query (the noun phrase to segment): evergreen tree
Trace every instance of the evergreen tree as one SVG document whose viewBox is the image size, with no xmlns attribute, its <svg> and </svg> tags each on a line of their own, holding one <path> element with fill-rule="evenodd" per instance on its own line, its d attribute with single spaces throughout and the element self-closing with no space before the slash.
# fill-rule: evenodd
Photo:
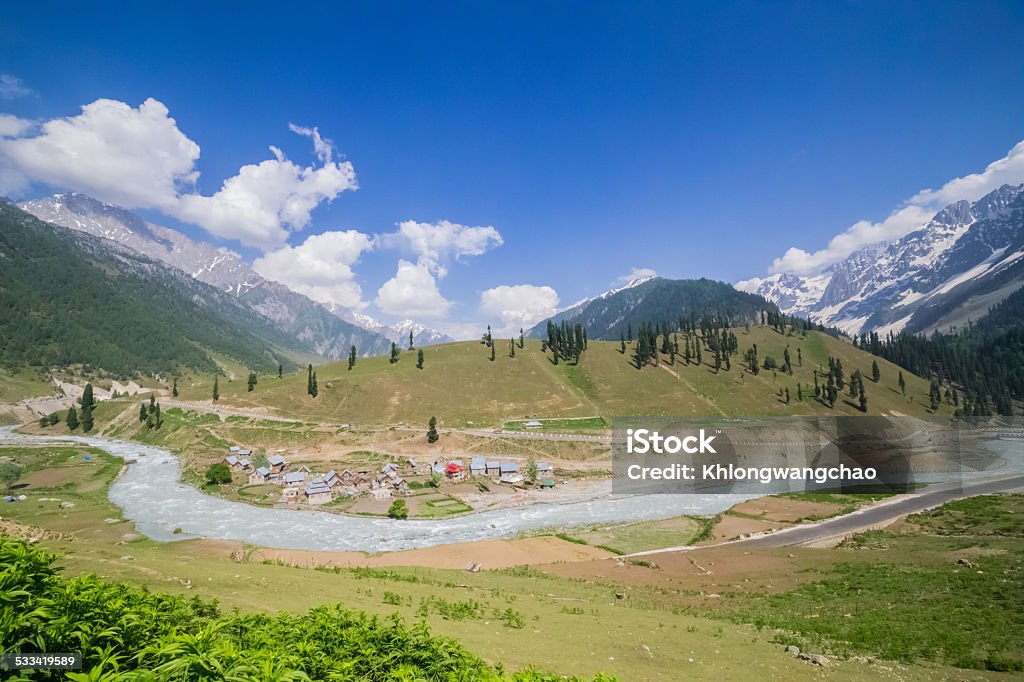
<svg viewBox="0 0 1024 682">
<path fill-rule="evenodd" d="M 877 384 L 880 380 L 880 369 L 878 364 L 876 360 L 872 360 L 872 381 Z"/>
<path fill-rule="evenodd" d="M 397 363 L 399 359 L 399 353 L 396 342 L 392 342 L 391 346 L 390 361 L 391 364 Z"/>
<path fill-rule="evenodd" d="M 318 388 L 317 375 L 315 370 L 312 375 L 311 386 L 311 394 L 315 399 L 318 395 Z"/>
<path fill-rule="evenodd" d="M 522 349 L 524 348 L 524 332 L 522 328 L 520 329 L 519 342 L 519 348 Z"/>
<path fill-rule="evenodd" d="M 255 372 L 251 371 L 248 376 L 247 387 L 248 392 L 253 392 L 257 383 L 257 376 Z"/>
<path fill-rule="evenodd" d="M 867 412 L 867 399 L 864 387 L 863 382 L 859 382 L 859 400 L 860 410 L 865 413 Z"/>
<path fill-rule="evenodd" d="M 283 377 L 283 365 L 279 363 L 278 368 L 278 377 L 279 379 Z"/>
<path fill-rule="evenodd" d="M 515 358 L 516 350 L 516 344 L 515 339 L 510 339 L 509 350 L 509 354 L 511 358 Z"/>
<path fill-rule="evenodd" d="M 799 347 L 797 350 L 798 358 L 798 364 L 801 368 L 802 366 L 802 351 Z"/>
<path fill-rule="evenodd" d="M 424 352 L 422 348 L 418 350 L 416 367 L 419 369 L 423 369 L 424 363 Z"/>
<path fill-rule="evenodd" d="M 414 350 L 414 346 L 413 333 L 410 329 L 409 336 L 409 348 L 407 348 L 411 351 Z"/>
<path fill-rule="evenodd" d="M 157 402 L 156 406 L 154 419 L 157 430 L 162 426 L 162 420 L 160 404 Z"/>
<path fill-rule="evenodd" d="M 54 412 L 49 415 L 49 423 L 51 426 L 56 425 L 59 421 L 59 416 L 57 412 Z"/>
<path fill-rule="evenodd" d="M 307 395 L 313 395 L 313 371 L 312 364 L 308 364 L 307 371 Z M 392 344 L 393 349 L 395 344 Z"/>
<path fill-rule="evenodd" d="M 81 419 L 81 424 L 84 432 L 87 433 L 91 431 L 93 427 L 92 404 L 88 402 L 82 406 Z"/>
<path fill-rule="evenodd" d="M 432 416 L 428 423 L 428 428 L 427 437 L 428 443 L 434 443 L 438 441 L 439 437 L 436 427 L 437 425 L 437 421 L 435 416 Z"/>
<path fill-rule="evenodd" d="M 490 346 L 490 361 L 494 362 L 496 358 L 495 348 L 493 343 L 491 343 Z"/>
<path fill-rule="evenodd" d="M 93 387 L 91 383 L 87 383 L 84 388 L 82 397 L 79 402 L 83 408 L 87 405 L 91 408 L 95 406 Z"/>
<path fill-rule="evenodd" d="M 790 393 L 788 387 L 786 387 L 785 392 L 785 400 L 786 404 L 790 404 Z"/>
<path fill-rule="evenodd" d="M 898 383 L 900 390 L 903 395 L 906 395 L 906 382 L 902 371 L 900 371 L 898 377 Z"/>
<path fill-rule="evenodd" d="M 140 423 L 145 421 L 147 416 L 147 411 L 145 403 L 140 403 L 139 418 Z"/>
<path fill-rule="evenodd" d="M 791 375 L 793 372 L 791 364 L 791 359 L 789 349 L 787 346 L 784 350 L 784 354 L 783 371 Z"/>
<path fill-rule="evenodd" d="M 220 396 L 219 391 L 218 375 L 215 375 L 215 379 L 212 392 L 212 398 L 213 402 L 218 401 Z"/>
<path fill-rule="evenodd" d="M 348 370 L 351 371 L 354 366 L 356 362 L 357 356 L 357 351 L 355 345 L 352 345 L 350 351 L 348 361 Z"/>
<path fill-rule="evenodd" d="M 797 388 L 797 395 L 798 401 L 803 401 L 803 396 L 802 387 L 800 383 L 798 381 Z"/>
<path fill-rule="evenodd" d="M 620 353 L 624 355 L 625 355 L 626 349 L 626 344 L 624 334 L 620 333 Z"/>
<path fill-rule="evenodd" d="M 70 431 L 76 430 L 79 424 L 77 412 L 73 406 L 69 408 L 65 421 Z"/>
<path fill-rule="evenodd" d="M 178 388 L 177 378 L 174 378 L 172 388 L 172 397 L 178 397 L 179 393 Z"/>
</svg>

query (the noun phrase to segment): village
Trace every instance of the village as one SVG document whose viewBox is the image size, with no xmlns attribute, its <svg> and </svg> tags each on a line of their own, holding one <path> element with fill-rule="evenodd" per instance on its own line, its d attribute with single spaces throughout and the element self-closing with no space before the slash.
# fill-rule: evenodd
<svg viewBox="0 0 1024 682">
<path fill-rule="evenodd" d="M 491 485 L 504 492 L 553 489 L 557 484 L 553 467 L 547 462 L 530 462 L 524 467 L 517 462 L 480 456 L 464 458 L 438 456 L 430 462 L 421 462 L 410 456 L 399 462 L 388 461 L 378 466 L 363 465 L 340 469 L 332 468 L 322 473 L 314 471 L 306 464 L 293 465 L 280 450 L 266 456 L 264 464 L 256 465 L 254 451 L 236 445 L 229 447 L 223 461 L 232 474 L 232 479 L 244 486 L 275 486 L 266 496 L 274 498 L 274 506 L 287 508 L 336 506 L 344 501 L 348 506 L 341 510 L 365 514 L 383 514 L 387 504 L 395 498 L 408 498 L 433 494 L 439 496 L 442 486 L 452 495 L 467 491 L 476 495 L 492 493 Z M 460 499 L 443 495 L 443 499 L 424 499 L 425 505 L 441 508 L 448 507 L 447 512 L 456 513 L 473 509 Z"/>
</svg>

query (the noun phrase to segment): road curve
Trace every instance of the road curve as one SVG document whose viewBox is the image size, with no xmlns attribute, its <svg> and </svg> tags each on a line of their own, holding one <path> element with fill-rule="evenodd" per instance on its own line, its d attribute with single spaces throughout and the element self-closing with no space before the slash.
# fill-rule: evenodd
<svg viewBox="0 0 1024 682">
<path fill-rule="evenodd" d="M 713 545 L 672 547 L 645 551 L 625 556 L 633 557 L 727 546 L 744 549 L 763 548 L 773 548 L 808 545 L 829 539 L 844 536 L 895 520 L 903 516 L 939 506 L 948 502 L 969 497 L 1004 492 L 1024 487 L 1024 475 L 1014 474 L 980 482 L 943 484 L 931 486 L 922 492 L 903 496 L 896 500 L 887 500 L 859 510 L 814 524 L 801 524 L 770 533 Z"/>
</svg>

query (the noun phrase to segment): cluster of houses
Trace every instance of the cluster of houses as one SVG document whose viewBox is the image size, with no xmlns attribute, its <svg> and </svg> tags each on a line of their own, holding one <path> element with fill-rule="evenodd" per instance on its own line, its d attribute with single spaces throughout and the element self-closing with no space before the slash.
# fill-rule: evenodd
<svg viewBox="0 0 1024 682">
<path fill-rule="evenodd" d="M 266 466 L 253 466 L 251 451 L 232 445 L 224 461 L 232 471 L 247 476 L 249 484 L 279 484 L 282 488 L 279 504 L 298 504 L 321 505 L 329 503 L 337 497 L 367 494 L 378 500 L 410 494 L 410 486 L 405 477 L 422 474 L 416 461 L 409 457 L 403 465 L 390 462 L 383 464 L 377 472 L 370 469 L 336 471 L 332 469 L 324 474 L 314 475 L 308 466 L 292 467 L 282 454 L 275 453 L 267 457 Z M 462 459 L 437 459 L 429 470 L 455 482 L 461 482 L 468 478 L 479 479 L 487 478 L 504 484 L 517 485 L 526 481 L 516 462 L 494 460 L 483 457 L 472 457 L 467 468 Z M 538 482 L 541 488 L 553 488 L 555 484 L 551 465 L 540 461 L 536 465 Z"/>
<path fill-rule="evenodd" d="M 465 480 L 467 476 L 477 479 L 488 478 L 505 484 L 514 485 L 525 482 L 525 477 L 519 470 L 518 464 L 514 462 L 492 460 L 485 457 L 471 457 L 468 469 L 462 459 L 453 459 L 446 462 L 439 460 L 434 463 L 433 470 L 446 476 L 455 483 Z M 537 471 L 537 478 L 542 488 L 549 488 L 554 487 L 553 470 L 550 464 L 539 461 L 536 465 Z"/>
<path fill-rule="evenodd" d="M 378 499 L 409 494 L 410 488 L 398 465 L 390 462 L 386 463 L 375 473 L 370 470 L 351 471 L 347 469 L 338 472 L 333 469 L 322 475 L 314 475 L 306 465 L 292 469 L 283 455 L 277 453 L 267 456 L 267 466 L 255 467 L 250 459 L 252 452 L 233 445 L 224 460 L 231 470 L 247 476 L 249 484 L 262 484 L 275 483 L 282 486 L 281 504 L 293 504 L 300 502 L 312 505 L 321 505 L 331 502 L 335 496 L 354 496 L 365 492 Z M 408 459 L 405 465 L 407 472 L 415 474 L 418 468 L 414 460 Z"/>
</svg>

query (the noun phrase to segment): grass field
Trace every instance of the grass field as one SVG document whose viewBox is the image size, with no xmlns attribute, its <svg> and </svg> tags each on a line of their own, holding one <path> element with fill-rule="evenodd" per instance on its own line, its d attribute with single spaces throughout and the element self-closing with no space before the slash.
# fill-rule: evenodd
<svg viewBox="0 0 1024 682">
<path fill-rule="evenodd" d="M 659 548 L 686 545 L 691 544 L 701 537 L 705 527 L 705 520 L 689 517 L 677 517 L 663 520 L 618 524 L 605 524 L 576 529 L 567 530 L 565 534 L 568 538 L 606 549 L 616 554 L 626 554 Z"/>
<path fill-rule="evenodd" d="M 841 550 L 789 550 L 790 568 L 779 573 L 777 556 L 741 557 L 744 572 L 733 576 L 719 558 L 711 561 L 706 576 L 651 562 L 622 567 L 612 561 L 595 563 L 587 578 L 560 577 L 567 564 L 475 572 L 421 568 L 347 568 L 318 570 L 264 562 L 257 547 L 231 557 L 224 543 L 193 541 L 158 543 L 138 536 L 105 497 L 120 462 L 90 448 L 18 448 L 0 450 L 24 466 L 28 501 L 3 505 L 4 517 L 73 536 L 66 540 L 43 540 L 46 546 L 66 554 L 62 562 L 68 575 L 88 573 L 145 586 L 153 590 L 218 599 L 225 610 L 300 612 L 323 603 L 342 602 L 346 607 L 383 615 L 398 613 L 409 623 L 424 619 L 436 633 L 452 636 L 486 659 L 516 669 L 535 664 L 565 674 L 612 673 L 623 679 L 681 679 L 819 679 L 823 672 L 783 652 L 787 642 L 840 657 L 828 673 L 831 680 L 874 680 L 983 679 L 985 668 L 1015 670 L 1020 659 L 1022 537 L 1024 496 L 1003 496 L 958 502 L 915 517 L 894 531 L 866 533 Z M 572 530 L 568 539 L 630 552 L 669 542 L 682 544 L 701 532 L 698 520 L 674 520 Z M 972 567 L 955 563 L 958 557 L 968 557 Z M 949 664 L 966 665 L 976 670 L 953 670 Z"/>
<path fill-rule="evenodd" d="M 847 543 L 843 558 L 824 577 L 788 593 L 745 599 L 736 619 L 790 632 L 779 640 L 814 646 L 824 646 L 840 655 L 868 654 L 899 661 L 937 660 L 956 667 L 1024 672 L 1024 495 L 1002 495 L 971 498 L 950 503 L 930 512 L 911 515 L 899 530 L 865 532 Z"/>
<path fill-rule="evenodd" d="M 529 418 L 560 418 L 559 428 L 575 428 L 569 418 L 657 415 L 687 416 L 746 415 L 860 414 L 854 400 L 843 394 L 832 410 L 813 399 L 814 370 L 826 366 L 830 355 L 842 360 L 847 377 L 857 369 L 870 378 L 872 356 L 826 334 L 784 335 L 764 326 L 736 330 L 741 354 L 756 342 L 761 358 L 771 355 L 779 361 L 788 345 L 793 363 L 793 376 L 764 369 L 756 377 L 743 369 L 737 356 L 730 371 L 715 372 L 712 366 L 664 362 L 638 370 L 632 364 L 631 348 L 621 355 L 618 343 L 592 341 L 577 365 L 551 362 L 549 353 L 540 352 L 540 342 L 529 340 L 513 359 L 502 353 L 492 363 L 487 347 L 474 341 L 426 347 L 424 369 L 415 368 L 415 352 L 404 352 L 395 364 L 383 357 L 360 358 L 351 372 L 342 361 L 316 367 L 319 394 L 316 398 L 306 395 L 307 372 L 261 377 L 255 391 L 248 393 L 244 379 L 220 380 L 221 405 L 243 408 L 267 408 L 276 414 L 325 423 L 386 424 L 422 424 L 435 415 L 444 427 L 496 426 Z M 866 381 L 869 414 L 925 414 L 929 383 L 904 371 L 908 392 L 903 396 L 897 387 L 898 367 L 878 358 L 882 376 L 878 384 Z M 183 400 L 209 400 L 213 378 L 199 376 L 178 384 Z M 798 400 L 798 382 L 805 398 Z M 586 429 L 598 426 L 583 420 Z M 788 387 L 791 402 L 783 400 Z M 939 412 L 953 411 L 943 405 Z"/>
</svg>

